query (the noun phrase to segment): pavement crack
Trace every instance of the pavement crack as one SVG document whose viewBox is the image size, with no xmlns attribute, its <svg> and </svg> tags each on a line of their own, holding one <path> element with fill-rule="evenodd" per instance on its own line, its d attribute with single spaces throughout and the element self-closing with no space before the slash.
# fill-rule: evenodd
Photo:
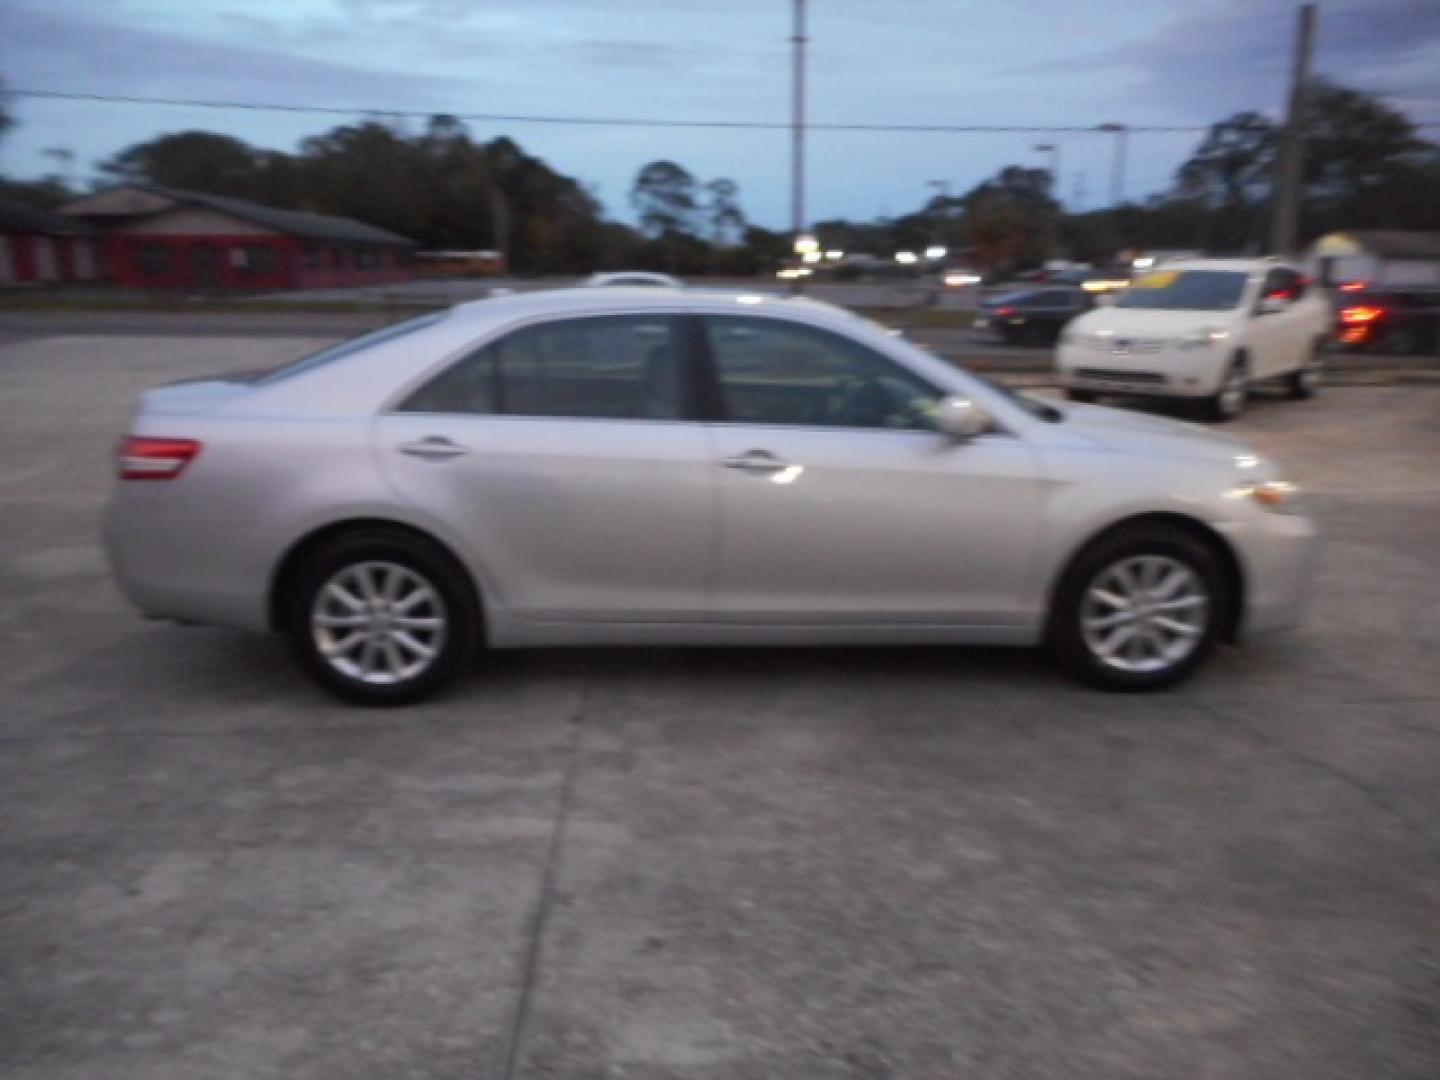
<svg viewBox="0 0 1440 1080">
<path fill-rule="evenodd" d="M 1190 706 L 1226 723 L 1252 740 L 1281 754 L 1293 762 L 1322 773 L 1342 783 L 1418 838 L 1422 848 L 1433 863 L 1440 869 L 1440 842 L 1430 831 L 1392 804 L 1380 789 L 1334 764 L 1297 749 L 1245 718 L 1201 701 L 1191 701 Z"/>
<path fill-rule="evenodd" d="M 557 877 L 572 808 L 581 747 L 581 738 L 589 688 L 587 680 L 572 720 L 553 827 L 549 839 L 535 904 L 526 931 L 521 964 L 521 978 L 514 1011 L 506 1033 L 500 1076 L 501 1080 L 513 1080 L 519 1065 L 536 990 L 543 942 L 555 898 Z"/>
</svg>

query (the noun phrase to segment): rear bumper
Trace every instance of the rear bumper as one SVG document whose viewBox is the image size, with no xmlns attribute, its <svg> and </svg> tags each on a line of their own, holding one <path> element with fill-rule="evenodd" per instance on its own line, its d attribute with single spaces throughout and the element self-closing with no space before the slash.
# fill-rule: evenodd
<svg viewBox="0 0 1440 1080">
<path fill-rule="evenodd" d="M 271 562 L 266 556 L 269 547 L 251 531 L 226 522 L 175 513 L 159 484 L 122 480 L 113 492 L 102 517 L 101 534 L 115 581 L 131 603 L 149 617 L 262 631 L 270 628 L 266 603 Z"/>
</svg>

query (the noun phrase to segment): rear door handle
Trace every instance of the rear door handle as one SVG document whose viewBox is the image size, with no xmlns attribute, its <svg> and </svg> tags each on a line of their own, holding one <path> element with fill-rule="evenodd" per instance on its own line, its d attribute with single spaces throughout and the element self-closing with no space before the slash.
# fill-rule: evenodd
<svg viewBox="0 0 1440 1080">
<path fill-rule="evenodd" d="M 743 454 L 725 458 L 722 463 L 725 467 L 753 473 L 770 473 L 782 471 L 788 467 L 788 463 L 767 451 L 760 449 L 752 449 Z"/>
<path fill-rule="evenodd" d="M 442 461 L 469 453 L 467 448 L 447 438 L 439 436 L 429 436 L 419 440 L 400 444 L 397 449 L 402 453 L 425 460 Z"/>
</svg>

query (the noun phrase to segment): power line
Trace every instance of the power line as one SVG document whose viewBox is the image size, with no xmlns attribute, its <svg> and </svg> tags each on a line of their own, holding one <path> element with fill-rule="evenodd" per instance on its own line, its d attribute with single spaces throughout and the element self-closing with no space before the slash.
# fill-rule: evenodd
<svg viewBox="0 0 1440 1080">
<path fill-rule="evenodd" d="M 588 126 L 757 130 L 790 130 L 790 123 L 782 121 L 735 121 L 715 120 L 455 112 L 409 110 L 369 107 L 344 107 L 204 99 L 175 98 L 38 90 L 10 89 L 7 95 L 22 98 L 159 106 L 353 116 L 372 115 L 425 119 L 441 114 L 472 121 Z M 842 123 L 806 122 L 807 130 L 866 132 L 984 134 L 1088 134 L 1105 133 L 1096 125 L 1029 125 Z M 1209 125 L 1126 125 L 1127 131 L 1151 134 L 1194 133 L 1207 132 Z"/>
</svg>

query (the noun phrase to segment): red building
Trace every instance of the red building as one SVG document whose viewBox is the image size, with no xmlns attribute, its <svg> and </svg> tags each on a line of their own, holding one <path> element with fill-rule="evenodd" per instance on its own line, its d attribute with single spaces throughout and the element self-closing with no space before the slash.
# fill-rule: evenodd
<svg viewBox="0 0 1440 1080">
<path fill-rule="evenodd" d="M 0 200 L 0 285 L 60 283 L 94 281 L 99 275 L 96 231 L 83 222 L 8 200 Z"/>
<path fill-rule="evenodd" d="M 270 290 L 362 286 L 406 280 L 412 276 L 412 240 L 351 219 L 270 208 L 244 200 L 142 184 L 124 184 L 69 203 L 61 213 L 100 229 L 104 275 L 117 284 L 130 287 L 188 290 Z"/>
</svg>

